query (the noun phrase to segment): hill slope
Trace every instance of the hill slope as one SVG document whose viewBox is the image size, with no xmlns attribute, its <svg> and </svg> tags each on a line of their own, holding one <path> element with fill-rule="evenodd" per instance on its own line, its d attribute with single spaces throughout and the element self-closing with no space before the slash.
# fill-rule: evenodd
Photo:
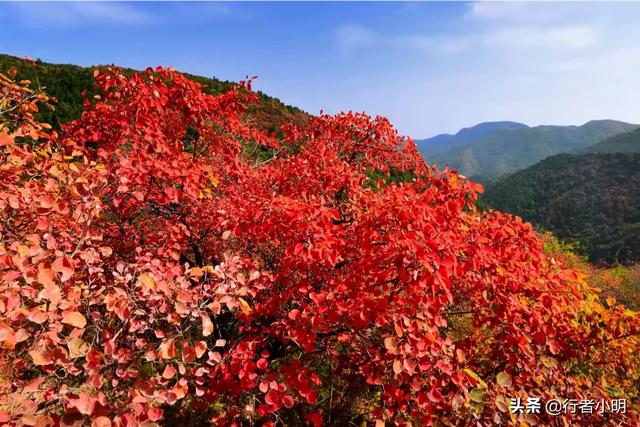
<svg viewBox="0 0 640 427">
<path fill-rule="evenodd" d="M 579 242 L 591 261 L 624 262 L 640 259 L 640 153 L 634 154 L 617 153 L 613 154 L 590 154 L 580 155 L 562 154 L 550 157 L 526 169 L 500 179 L 488 185 L 482 201 L 496 209 L 516 214 L 542 228 L 551 231 L 563 240 Z"/>
<path fill-rule="evenodd" d="M 462 174 L 484 181 L 525 168 L 545 158 L 556 154 L 581 150 L 597 142 L 615 135 L 635 130 L 637 125 L 610 120 L 589 121 L 581 126 L 540 126 L 528 128 L 497 129 L 479 136 L 475 141 L 430 155 L 426 153 L 426 159 L 429 163 L 434 161 L 441 166 L 447 164 L 452 168 L 458 169 Z"/>
<path fill-rule="evenodd" d="M 82 103 L 83 97 L 82 92 L 86 90 L 90 95 L 93 91 L 94 83 L 92 71 L 94 67 L 83 67 L 67 64 L 56 64 L 46 63 L 38 60 L 34 63 L 27 60 L 4 54 L 0 54 L 0 72 L 5 73 L 12 68 L 17 72 L 16 79 L 21 80 L 30 80 L 34 86 L 39 85 L 46 88 L 46 92 L 58 100 L 55 106 L 55 111 L 44 111 L 40 113 L 40 120 L 59 128 L 61 124 L 79 118 L 83 109 Z M 286 105 L 277 99 L 258 92 L 260 96 L 260 103 L 249 110 L 249 116 L 260 128 L 276 133 L 281 124 L 294 122 L 300 124 L 307 120 L 308 114 L 297 108 Z M 190 79 L 206 85 L 205 92 L 214 94 L 223 92 L 229 88 L 232 82 L 218 80 L 218 79 L 186 74 Z M 136 70 L 123 69 L 124 74 L 129 74 Z"/>
<path fill-rule="evenodd" d="M 431 138 L 415 141 L 421 153 L 425 158 L 429 158 L 440 153 L 447 151 L 455 147 L 458 148 L 470 145 L 479 140 L 482 136 L 500 129 L 510 129 L 527 128 L 527 125 L 520 123 L 508 121 L 500 121 L 498 122 L 484 122 L 471 127 L 462 129 L 454 135 L 448 134 L 441 134 Z"/>
<path fill-rule="evenodd" d="M 628 152 L 640 152 L 640 129 L 635 129 L 637 130 L 617 135 L 587 147 L 586 152 L 601 153 Z"/>
</svg>

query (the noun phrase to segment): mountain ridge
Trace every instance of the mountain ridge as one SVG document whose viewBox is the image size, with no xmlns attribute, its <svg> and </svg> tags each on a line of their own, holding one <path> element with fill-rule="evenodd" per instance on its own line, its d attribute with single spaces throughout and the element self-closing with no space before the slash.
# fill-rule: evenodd
<svg viewBox="0 0 640 427">
<path fill-rule="evenodd" d="M 445 151 L 454 146 L 461 146 L 468 142 L 472 142 L 472 139 L 497 129 L 524 128 L 529 127 L 525 124 L 512 121 L 491 121 L 489 122 L 482 122 L 472 126 L 463 128 L 454 134 L 443 133 L 430 138 L 422 139 L 414 141 L 423 154 L 428 151 L 430 153 Z"/>
<path fill-rule="evenodd" d="M 638 129 L 638 125 L 609 119 L 589 121 L 581 125 L 543 125 L 532 127 L 500 128 L 483 133 L 478 137 L 464 143 L 434 150 L 426 148 L 429 144 L 420 139 L 419 149 L 428 163 L 434 162 L 441 167 L 448 165 L 452 169 L 456 169 L 462 174 L 484 182 L 526 168 L 547 157 L 565 152 L 577 152 L 610 137 Z"/>
</svg>

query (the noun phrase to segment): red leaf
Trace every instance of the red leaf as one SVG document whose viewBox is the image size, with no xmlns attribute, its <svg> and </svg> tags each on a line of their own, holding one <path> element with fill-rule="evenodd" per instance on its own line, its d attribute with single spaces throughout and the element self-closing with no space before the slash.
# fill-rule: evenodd
<svg viewBox="0 0 640 427">
<path fill-rule="evenodd" d="M 270 391 L 265 394 L 265 403 L 266 403 L 273 406 L 279 405 L 281 401 L 279 393 L 273 390 Z"/>
<path fill-rule="evenodd" d="M 261 358 L 257 361 L 256 365 L 258 368 L 263 370 L 267 368 L 268 367 L 268 363 L 266 359 L 265 358 Z"/>
<path fill-rule="evenodd" d="M 174 367 L 170 364 L 166 365 L 164 370 L 162 374 L 162 377 L 166 379 L 170 379 L 174 377 L 176 373 L 176 371 Z"/>
<path fill-rule="evenodd" d="M 204 341 L 198 341 L 196 344 L 195 349 L 196 357 L 199 358 L 203 356 L 207 349 L 207 343 Z"/>
<path fill-rule="evenodd" d="M 428 392 L 427 396 L 432 402 L 436 403 L 443 402 L 444 400 L 439 390 L 433 388 Z"/>
<path fill-rule="evenodd" d="M 81 414 L 86 415 L 91 415 L 95 409 L 95 405 L 97 401 L 96 397 L 89 394 L 85 392 L 81 392 L 76 399 L 72 398 L 69 401 L 70 405 L 76 408 Z"/>
<path fill-rule="evenodd" d="M 557 341 L 556 341 L 553 339 L 549 338 L 547 341 L 547 343 L 552 354 L 557 355 L 561 353 L 561 348 Z"/>
<path fill-rule="evenodd" d="M 284 395 L 282 399 L 284 406 L 288 408 L 292 408 L 294 406 L 295 402 L 292 396 L 288 395 Z"/>
<path fill-rule="evenodd" d="M 289 319 L 293 320 L 295 321 L 299 316 L 301 312 L 297 309 L 292 309 L 288 314 Z"/>
<path fill-rule="evenodd" d="M 324 424 L 324 420 L 321 414 L 317 413 L 307 414 L 306 418 L 313 426 L 314 427 L 320 427 Z"/>
<path fill-rule="evenodd" d="M 163 410 L 160 408 L 156 407 L 152 407 L 147 410 L 147 415 L 150 421 L 156 421 L 160 420 L 163 416 Z"/>
</svg>

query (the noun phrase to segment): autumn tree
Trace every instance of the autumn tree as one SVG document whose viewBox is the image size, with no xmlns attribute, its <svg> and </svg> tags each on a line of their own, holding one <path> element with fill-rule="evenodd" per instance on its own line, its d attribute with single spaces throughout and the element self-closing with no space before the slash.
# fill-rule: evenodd
<svg viewBox="0 0 640 427">
<path fill-rule="evenodd" d="M 0 341 L 1 345 L 0 422 L 12 425 L 83 425 L 103 426 L 235 424 L 282 425 L 371 423 L 405 425 L 477 425 L 530 423 L 600 425 L 613 422 L 631 425 L 638 419 L 638 315 L 613 303 L 603 306 L 583 275 L 543 252 L 543 242 L 528 224 L 508 214 L 476 211 L 475 202 L 482 187 L 450 171 L 427 167 L 410 140 L 399 136 L 387 119 L 359 114 L 319 115 L 302 126 L 284 126 L 277 140 L 247 121 L 245 112 L 257 99 L 249 80 L 218 96 L 204 93 L 201 85 L 170 69 L 158 68 L 128 77 L 112 68 L 95 71 L 98 95 L 85 101 L 85 112 L 58 135 L 32 119 L 39 103 L 48 98 L 3 75 L 0 80 Z M 509 414 L 509 397 L 628 398 L 628 413 L 559 416 Z"/>
</svg>

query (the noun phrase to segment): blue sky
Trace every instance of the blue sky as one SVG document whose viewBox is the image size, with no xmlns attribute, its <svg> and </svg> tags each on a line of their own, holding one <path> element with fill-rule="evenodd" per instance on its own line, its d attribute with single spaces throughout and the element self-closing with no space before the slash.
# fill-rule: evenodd
<svg viewBox="0 0 640 427">
<path fill-rule="evenodd" d="M 426 3 L 126 3 L 0 3 L 0 52 L 37 58 L 50 62 L 89 65 L 111 63 L 138 68 L 163 65 L 202 75 L 237 81 L 248 75 L 259 75 L 255 87 L 309 112 L 353 110 L 388 116 L 403 135 L 421 138 L 490 120 L 514 120 L 530 124 L 581 124 L 591 119 L 610 118 L 640 123 L 640 3 L 476 3 L 472 2 Z"/>
</svg>

